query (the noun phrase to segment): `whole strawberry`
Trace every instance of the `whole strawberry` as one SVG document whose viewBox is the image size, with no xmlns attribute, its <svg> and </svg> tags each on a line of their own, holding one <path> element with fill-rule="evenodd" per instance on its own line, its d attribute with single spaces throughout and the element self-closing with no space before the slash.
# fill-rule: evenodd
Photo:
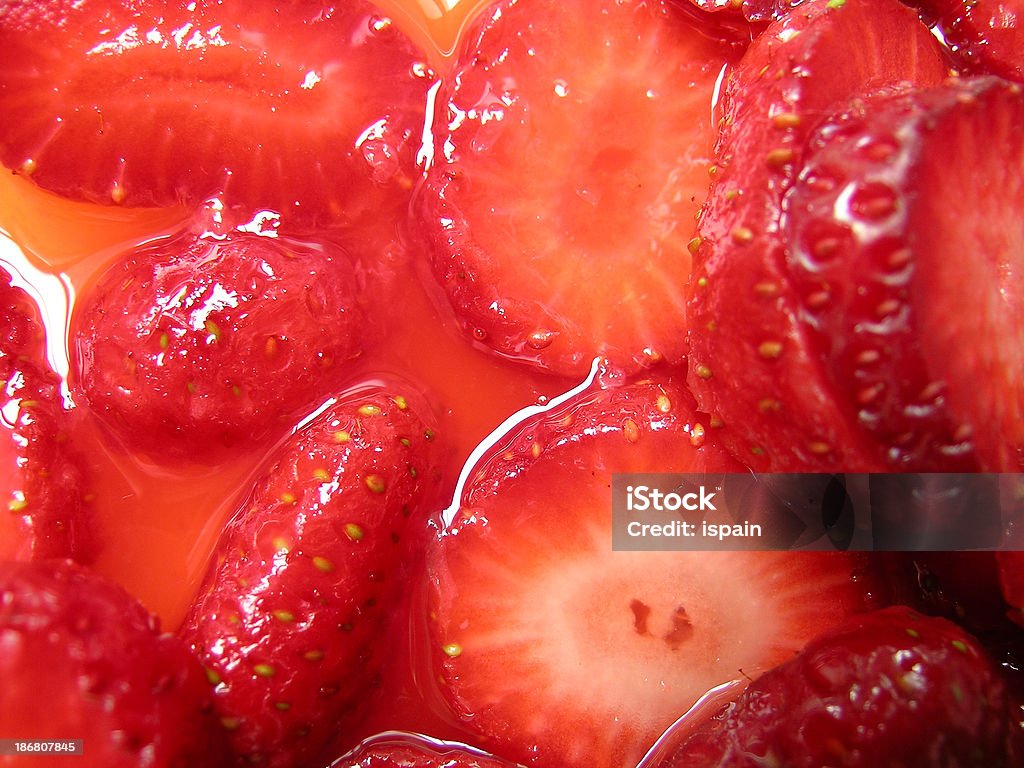
<svg viewBox="0 0 1024 768">
<path fill-rule="evenodd" d="M 12 285 L 8 273 L 0 268 L 0 408 L 5 422 L 0 434 L 0 559 L 27 560 L 52 557 L 69 557 L 84 563 L 92 560 L 96 552 L 96 544 L 85 496 L 83 469 L 77 453 L 68 443 L 69 415 L 62 406 L 59 379 L 46 362 L 44 352 L 45 334 L 32 301 L 24 291 Z"/>
<path fill-rule="evenodd" d="M 434 435 L 400 393 L 376 388 L 356 392 L 326 410 L 285 444 L 259 480 L 249 501 L 223 532 L 214 563 L 182 628 L 182 635 L 206 665 L 222 724 L 228 732 L 239 765 L 259 764 L 277 768 L 296 766 L 317 755 L 330 738 L 339 738 L 339 722 L 365 697 L 384 658 L 378 644 L 396 592 L 403 550 L 403 530 L 412 517 L 420 516 L 435 476 L 428 444 Z"/>
<path fill-rule="evenodd" d="M 223 738 L 212 712 L 211 697 L 200 665 L 177 638 L 159 632 L 155 618 L 121 588 L 68 561 L 0 564 L 0 733 L 4 739 L 82 740 L 83 756 L 0 756 L 0 765 L 90 768 L 217 768 L 225 756 Z"/>
<path fill-rule="evenodd" d="M 905 607 L 895 607 L 856 618 L 811 642 L 796 658 L 752 682 L 736 702 L 702 725 L 681 743 L 664 768 L 761 768 L 766 765 L 793 768 L 966 768 L 996 768 L 1007 765 L 1008 712 L 1007 695 L 999 674 L 972 637 L 945 619 L 927 618 Z"/>
<path fill-rule="evenodd" d="M 73 334 L 77 364 L 72 374 L 72 391 L 131 447 L 159 456 L 190 455 L 199 459 L 219 450 L 277 437 L 342 385 L 350 359 L 360 354 L 362 315 L 356 305 L 357 271 L 348 255 L 334 246 L 291 243 L 276 238 L 240 233 L 217 237 L 189 232 L 136 249 L 106 273 L 75 315 Z"/>
</svg>

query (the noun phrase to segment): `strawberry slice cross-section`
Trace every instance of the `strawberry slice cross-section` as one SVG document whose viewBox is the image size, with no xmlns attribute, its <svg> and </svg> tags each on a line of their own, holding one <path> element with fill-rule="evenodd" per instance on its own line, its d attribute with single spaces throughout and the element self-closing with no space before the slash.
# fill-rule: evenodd
<svg viewBox="0 0 1024 768">
<path fill-rule="evenodd" d="M 695 226 L 695 216 L 706 195 L 713 134 L 711 107 L 716 79 L 738 47 L 695 20 L 696 13 L 656 1 L 516 0 L 499 4 L 488 15 L 438 97 L 433 129 L 433 160 L 417 208 L 435 272 L 466 332 L 476 341 L 508 357 L 529 361 L 562 374 L 584 374 L 595 356 L 605 356 L 623 368 L 635 370 L 665 359 L 678 360 L 685 352 L 684 288 L 690 271 L 689 241 Z"/>
<path fill-rule="evenodd" d="M 0 73 L 0 162 L 46 189 L 76 199 L 136 206 L 193 204 L 215 193 L 247 210 L 269 208 L 302 225 L 352 220 L 379 209 L 388 196 L 410 188 L 415 144 L 422 130 L 422 107 L 429 82 L 417 52 L 387 18 L 364 0 L 327 5 L 311 0 L 284 2 L 116 2 L 109 0 L 62 1 L 42 4 L 0 3 L 0 45 L 5 55 Z"/>
<path fill-rule="evenodd" d="M 532 419 L 482 461 L 461 495 L 461 507 L 428 550 L 430 630 L 443 693 L 453 713 L 481 737 L 481 745 L 531 766 L 634 766 L 658 735 L 712 687 L 758 674 L 787 659 L 817 633 L 865 605 L 868 577 L 861 560 L 842 553 L 612 551 L 611 486 L 613 472 L 743 471 L 707 434 L 685 391 L 666 379 L 584 392 L 558 410 Z"/>
</svg>

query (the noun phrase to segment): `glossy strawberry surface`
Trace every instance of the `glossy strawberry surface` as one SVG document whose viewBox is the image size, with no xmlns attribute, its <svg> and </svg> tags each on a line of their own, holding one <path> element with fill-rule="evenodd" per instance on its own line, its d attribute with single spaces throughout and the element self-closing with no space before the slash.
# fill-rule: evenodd
<svg viewBox="0 0 1024 768">
<path fill-rule="evenodd" d="M 0 764 L 7 766 L 109 766 L 113 768 L 179 768 L 183 766 L 218 768 L 226 754 L 201 666 L 178 639 L 160 632 L 158 621 L 123 589 L 68 561 L 52 560 L 30 563 L 0 563 L 0 672 L 5 683 L 0 688 L 0 730 L 6 738 L 83 741 L 83 755 L 38 754 L 0 757 Z"/>
<path fill-rule="evenodd" d="M 939 83 L 947 71 L 938 44 L 912 11 L 896 2 L 873 0 L 843 3 L 811 0 L 769 26 L 725 79 L 720 106 L 722 125 L 716 144 L 717 171 L 695 240 L 695 268 L 687 307 L 690 329 L 689 383 L 701 407 L 726 424 L 721 437 L 743 462 L 757 469 L 777 471 L 881 470 L 891 466 L 856 421 L 844 415 L 845 402 L 833 392 L 806 340 L 815 323 L 803 307 L 820 301 L 827 305 L 832 301 L 827 289 L 808 296 L 795 290 L 787 272 L 792 253 L 783 231 L 784 197 L 803 167 L 806 139 L 820 121 L 852 100 L 873 91 Z"/>
<path fill-rule="evenodd" d="M 190 230 L 134 250 L 113 264 L 77 310 L 73 334 L 76 367 L 72 381 L 73 392 L 131 448 L 157 456 L 185 456 L 199 461 L 242 443 L 278 438 L 299 419 L 345 384 L 351 363 L 364 350 L 363 315 L 358 299 L 361 277 L 352 256 L 331 242 L 289 242 L 253 233 L 205 234 Z"/>
<path fill-rule="evenodd" d="M 212 568 L 180 632 L 206 667 L 220 721 L 229 736 L 238 765 L 298 766 L 315 757 L 341 726 L 341 721 L 364 701 L 386 657 L 379 642 L 398 593 L 405 528 L 422 523 L 437 480 L 429 446 L 434 437 L 427 415 L 420 416 L 401 391 L 377 388 L 352 393 L 328 408 L 286 442 L 256 482 L 252 497 L 222 532 Z"/>
<path fill-rule="evenodd" d="M 784 765 L 794 768 L 834 766 L 849 768 L 890 765 L 926 768 L 1007 765 L 1008 701 L 1006 690 L 990 661 L 974 641 L 955 625 L 942 619 L 926 618 L 906 608 L 896 607 L 859 617 L 811 642 L 797 657 L 752 682 L 738 700 L 688 736 L 664 765 L 673 768 L 716 765 L 726 768 Z"/>
<path fill-rule="evenodd" d="M 76 449 L 68 444 L 70 437 L 69 417 L 64 408 L 59 379 L 45 358 L 45 333 L 37 318 L 35 305 L 25 292 L 11 284 L 11 276 L 0 268 L 0 381 L 3 389 L 0 398 L 3 428 L 0 432 L 0 458 L 3 462 L 3 471 L 0 475 L 0 560 L 27 560 L 65 557 L 88 563 L 94 558 L 98 544 L 87 500 L 89 482 Z"/>
</svg>

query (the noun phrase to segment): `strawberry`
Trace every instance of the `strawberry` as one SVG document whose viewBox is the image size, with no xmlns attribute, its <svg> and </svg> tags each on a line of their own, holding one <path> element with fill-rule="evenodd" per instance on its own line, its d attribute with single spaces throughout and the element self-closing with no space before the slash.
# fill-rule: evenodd
<svg viewBox="0 0 1024 768">
<path fill-rule="evenodd" d="M 435 740 L 421 735 L 395 732 L 382 734 L 369 738 L 348 754 L 332 763 L 330 768 L 515 768 L 515 764 L 463 744 Z"/>
<path fill-rule="evenodd" d="M 1018 245 L 1024 233 L 1024 173 L 1024 143 L 1016 129 L 1024 118 L 1024 95 L 1019 87 L 992 78 L 956 81 L 923 93 L 874 101 L 826 124 L 812 142 L 812 155 L 789 198 L 790 282 L 802 306 L 811 354 L 845 409 L 844 417 L 871 436 L 892 468 L 914 469 L 1018 471 L 1024 464 L 1024 337 L 1019 320 L 1024 314 L 1024 289 L 1008 276 L 1024 270 L 1024 253 Z M 976 199 L 972 221 L 949 218 L 949 203 L 967 194 Z M 820 307 L 809 306 L 807 297 L 824 285 L 829 285 L 831 300 Z M 820 254 L 822 241 L 835 245 L 835 258 Z M 994 219 L 1006 223 L 996 231 L 987 226 Z"/>
<path fill-rule="evenodd" d="M 249 444 L 280 435 L 341 386 L 349 374 L 349 361 L 362 352 L 362 313 L 356 301 L 360 278 L 350 256 L 328 243 L 295 242 L 240 232 L 221 237 L 199 236 L 190 231 L 134 249 L 108 270 L 75 313 L 72 332 L 76 362 L 71 381 L 72 391 L 130 446 L 154 455 L 205 457 L 229 447 Z"/>
<path fill-rule="evenodd" d="M 12 285 L 10 275 L 0 268 L 0 410 L 3 418 L 0 453 L 4 463 L 0 472 L 3 507 L 0 511 L 0 560 L 26 560 L 64 556 L 88 563 L 96 555 L 96 544 L 83 488 L 84 474 L 79 455 L 67 442 L 68 415 L 62 405 L 59 380 L 44 359 L 44 332 L 37 318 L 36 308 L 24 291 Z"/>
<path fill-rule="evenodd" d="M 1008 79 L 1024 82 L 1024 29 L 1019 21 L 1024 17 L 1024 3 L 1020 0 L 922 0 L 917 3 L 927 14 L 929 18 L 936 20 L 946 42 L 967 71 L 980 74 L 996 74 Z"/>
<path fill-rule="evenodd" d="M 960 471 L 988 470 L 1015 471 L 1024 465 L 1024 337 L 1017 322 L 1024 312 L 1024 291 L 1007 277 L 1024 268 L 1024 252 L 1015 246 L 1013 208 L 1023 208 L 1024 145 L 1015 128 L 1024 117 L 1024 95 L 1017 86 L 989 79 L 956 81 L 926 92 L 873 100 L 827 123 L 814 138 L 808 162 L 787 200 L 789 249 L 788 282 L 805 322 L 802 334 L 810 360 L 837 398 L 842 422 L 870 438 L 869 453 L 856 460 L 883 462 L 893 469 Z M 987 180 L 978 184 L 977 230 L 948 216 L 949 200 L 967 193 L 972 175 Z M 986 198 L 982 190 L 1001 177 L 1000 194 Z M 793 426 L 811 429 L 802 413 L 792 416 Z M 1006 228 L 991 232 L 986 222 L 1005 219 Z M 824 289 L 831 298 L 820 304 L 809 298 Z M 972 134 L 986 138 L 974 146 L 964 138 Z M 958 311 L 963 304 L 979 308 L 977 314 Z"/>
<path fill-rule="evenodd" d="M 0 674 L 5 682 L 0 688 L 0 732 L 5 739 L 82 740 L 85 757 L 50 755 L 0 757 L 0 765 L 19 766 L 133 768 L 217 768 L 226 754 L 221 733 L 212 714 L 211 697 L 200 665 L 177 638 L 159 631 L 156 618 L 120 588 L 67 560 L 30 563 L 0 563 Z"/>
<path fill-rule="evenodd" d="M 1006 690 L 996 670 L 972 637 L 946 620 L 924 617 L 905 607 L 895 607 L 855 618 L 809 643 L 799 656 L 753 681 L 736 702 L 695 729 L 663 764 L 665 768 L 752 768 L 780 764 L 792 768 L 901 766 L 905 768 L 1007 767 L 1008 712 Z"/>
<path fill-rule="evenodd" d="M 583 375 L 598 354 L 629 371 L 664 359 L 678 361 L 685 352 L 684 284 L 690 268 L 689 242 L 695 215 L 706 194 L 713 128 L 710 109 L 716 79 L 738 44 L 712 36 L 691 11 L 683 12 L 659 0 L 506 0 L 488 12 L 437 98 L 433 124 L 433 158 L 417 206 L 420 229 L 428 243 L 434 275 L 443 287 L 462 326 L 473 339 L 507 357 L 529 361 L 562 374 Z"/>
<path fill-rule="evenodd" d="M 279 3 L 199 0 L 195 2 L 91 0 L 30 4 L 7 0 L 0 4 L 0 46 L 5 52 L 0 76 L 0 162 L 46 189 L 77 199 L 137 206 L 193 204 L 215 194 L 250 211 L 267 207 L 303 224 L 345 221 L 376 213 L 388 198 L 409 189 L 429 78 L 410 42 L 366 0 L 329 5 L 310 0 Z"/>
<path fill-rule="evenodd" d="M 802 166 L 806 140 L 820 120 L 867 91 L 941 82 L 946 70 L 938 45 L 912 11 L 893 0 L 807 0 L 757 38 L 723 84 L 715 179 L 700 223 L 688 305 L 690 332 L 689 382 L 702 409 L 725 425 L 720 439 L 758 471 L 866 471 L 889 466 L 858 423 L 842 418 L 842 402 L 823 379 L 819 363 L 805 337 L 812 329 L 804 304 L 822 300 L 817 293 L 805 298 L 791 288 L 788 273 L 790 256 L 783 230 L 783 199 Z"/>
<path fill-rule="evenodd" d="M 460 506 L 427 550 L 430 628 L 436 666 L 450 710 L 481 738 L 483 746 L 530 766 L 633 766 L 667 726 L 710 688 L 746 675 L 757 675 L 790 657 L 810 638 L 866 604 L 868 587 L 862 559 L 840 553 L 717 551 L 613 551 L 610 508 L 612 473 L 743 471 L 714 441 L 682 386 L 667 380 L 651 380 L 609 389 L 591 388 L 557 409 L 527 421 L 483 458 L 460 495 Z"/>
<path fill-rule="evenodd" d="M 377 388 L 356 391 L 330 407 L 285 443 L 259 479 L 250 499 L 222 533 L 214 562 L 180 632 L 207 667 L 219 713 L 240 766 L 255 763 L 278 768 L 303 764 L 315 757 L 366 695 L 384 659 L 377 642 L 393 604 L 403 549 L 403 531 L 412 517 L 420 517 L 434 479 L 428 444 L 434 435 L 403 397 Z"/>
</svg>

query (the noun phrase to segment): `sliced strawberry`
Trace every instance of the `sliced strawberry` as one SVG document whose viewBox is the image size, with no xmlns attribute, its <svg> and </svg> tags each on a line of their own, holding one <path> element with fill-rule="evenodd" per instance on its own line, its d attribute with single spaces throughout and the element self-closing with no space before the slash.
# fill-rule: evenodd
<svg viewBox="0 0 1024 768">
<path fill-rule="evenodd" d="M 515 764 L 462 744 L 440 741 L 416 734 L 394 732 L 379 735 L 366 740 L 350 753 L 332 763 L 330 768 L 514 768 Z"/>
<path fill-rule="evenodd" d="M 444 694 L 453 712 L 495 752 L 535 766 L 633 766 L 665 728 L 712 686 L 762 672 L 788 658 L 809 639 L 865 604 L 868 587 L 858 558 L 840 553 L 612 551 L 611 491 L 612 473 L 742 471 L 712 439 L 686 392 L 671 381 L 649 381 L 616 388 L 588 390 L 558 410 L 529 421 L 485 458 L 461 495 L 461 509 L 428 550 L 431 631 Z"/>
<path fill-rule="evenodd" d="M 936 20 L 946 42 L 968 71 L 977 74 L 996 74 L 1008 79 L 1024 82 L 1024 6 L 1023 0 L 922 0 L 913 4 L 921 7 L 929 17 Z"/>
<path fill-rule="evenodd" d="M 393 604 L 402 554 L 403 530 L 412 516 L 421 518 L 435 477 L 428 444 L 433 435 L 403 396 L 376 388 L 355 393 L 330 407 L 288 441 L 258 481 L 251 498 L 222 533 L 214 563 L 180 631 L 207 667 L 218 711 L 240 765 L 295 766 L 312 759 L 341 728 L 339 721 L 363 701 L 384 659 L 377 643 Z"/>
<path fill-rule="evenodd" d="M 828 293 L 806 297 L 793 292 L 788 275 L 789 256 L 783 229 L 783 198 L 802 166 L 806 139 L 826 116 L 869 91 L 940 82 L 946 72 L 939 46 L 910 9 L 893 0 L 808 0 L 760 36 L 725 82 L 722 100 L 722 129 L 716 150 L 719 166 L 699 231 L 688 309 L 691 330 L 690 383 L 701 407 L 725 424 L 721 439 L 757 470 L 865 471 L 889 466 L 859 424 L 842 418 L 837 397 L 818 370 L 819 363 L 804 336 L 812 330 L 805 315 L 807 302 L 828 301 Z"/>
<path fill-rule="evenodd" d="M 906 766 L 916 768 L 949 768 L 953 766 L 997 768 L 1009 765 L 1007 752 L 1008 714 L 1006 690 L 996 670 L 974 639 L 957 626 L 941 619 L 924 617 L 904 607 L 895 607 L 857 618 L 811 642 L 796 658 L 752 682 L 736 703 L 698 727 L 663 765 L 667 768 L 760 768 L 767 765 L 791 768 Z"/>
<path fill-rule="evenodd" d="M 434 157 L 417 206 L 436 275 L 470 337 L 511 358 L 530 361 L 560 373 L 581 375 L 599 354 L 630 371 L 663 359 L 679 360 L 685 351 L 684 286 L 690 267 L 689 242 L 696 213 L 707 192 L 712 133 L 711 102 L 716 80 L 736 45 L 705 34 L 692 11 L 683 12 L 658 0 L 509 0 L 496 6 L 487 16 L 438 97 L 433 129 Z"/>
<path fill-rule="evenodd" d="M 159 632 L 157 620 L 126 592 L 96 575 L 64 560 L 33 563 L 0 563 L 0 676 L 0 733 L 6 739 L 64 740 L 81 739 L 85 757 L 54 754 L 0 758 L 3 765 L 59 767 L 102 766 L 106 768 L 176 768 L 183 766 L 219 768 L 226 753 L 221 732 L 212 713 L 211 698 L 201 667 L 177 638 Z"/>
<path fill-rule="evenodd" d="M 110 268 L 76 311 L 72 326 L 77 364 L 71 380 L 73 392 L 129 445 L 159 456 L 190 455 L 199 459 L 226 447 L 248 444 L 282 433 L 344 384 L 352 359 L 361 353 L 364 336 L 362 313 L 356 302 L 361 280 L 350 256 L 328 243 L 302 243 L 243 233 L 214 238 L 188 232 L 138 248 Z"/>
<path fill-rule="evenodd" d="M 27 560 L 65 556 L 83 562 L 90 562 L 96 553 L 96 543 L 85 498 L 83 470 L 79 455 L 68 443 L 68 416 L 62 405 L 59 379 L 46 362 L 44 355 L 44 331 L 38 320 L 35 306 L 24 291 L 11 285 L 9 273 L 0 269 L 0 434 L 0 531 L 0 560 Z"/>
<path fill-rule="evenodd" d="M 0 46 L 5 52 L 0 74 L 0 161 L 45 188 L 76 199 L 136 206 L 194 203 L 222 191 L 226 203 L 274 210 L 305 223 L 353 219 L 377 211 L 390 194 L 411 188 L 415 147 L 422 131 L 422 105 L 430 82 L 411 44 L 366 0 L 328 5 L 312 0 L 271 3 L 147 0 L 130 3 L 99 0 L 29 4 L 8 0 L 0 5 Z"/>
<path fill-rule="evenodd" d="M 1024 464 L 1024 289 L 1016 277 L 1024 268 L 1024 143 L 1017 128 L 1024 120 L 1024 93 L 1001 80 L 955 81 L 930 91 L 874 101 L 826 124 L 812 142 L 811 157 L 787 200 L 789 249 L 786 280 L 797 305 L 810 364 L 835 396 L 841 420 L 871 439 L 875 461 L 896 469 L 1017 471 Z M 974 201 L 969 216 L 949 212 L 965 195 Z M 812 428 L 805 413 L 790 413 L 792 427 Z"/>
</svg>

